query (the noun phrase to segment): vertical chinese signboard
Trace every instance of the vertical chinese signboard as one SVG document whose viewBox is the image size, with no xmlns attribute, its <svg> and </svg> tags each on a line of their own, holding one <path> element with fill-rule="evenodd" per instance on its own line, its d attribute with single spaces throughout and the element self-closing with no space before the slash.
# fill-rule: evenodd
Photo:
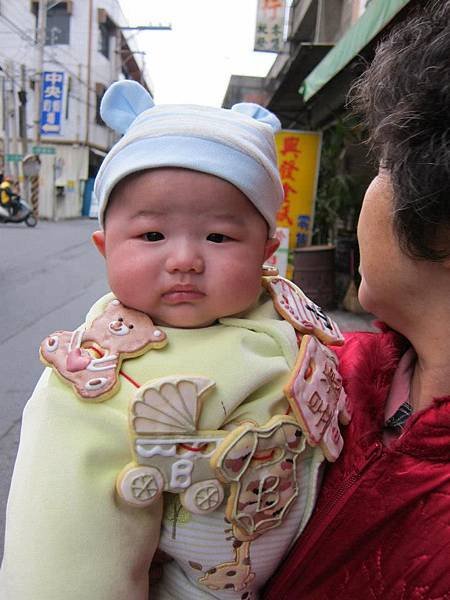
<svg viewBox="0 0 450 600">
<path fill-rule="evenodd" d="M 285 15 L 285 0 L 258 0 L 255 39 L 255 44 L 254 49 L 257 51 L 276 52 L 280 52 L 283 44 L 283 35 Z"/>
<path fill-rule="evenodd" d="M 277 215 L 277 227 L 289 228 L 289 248 L 303 247 L 311 244 L 315 199 L 316 195 L 321 145 L 321 134 L 317 132 L 309 132 L 282 130 L 276 134 L 276 143 L 279 168 L 284 191 L 284 200 Z"/>
<path fill-rule="evenodd" d="M 61 116 L 63 105 L 64 81 L 64 72 L 46 71 L 43 74 L 41 110 L 41 121 L 40 123 L 41 135 L 59 135 L 61 132 Z"/>
</svg>

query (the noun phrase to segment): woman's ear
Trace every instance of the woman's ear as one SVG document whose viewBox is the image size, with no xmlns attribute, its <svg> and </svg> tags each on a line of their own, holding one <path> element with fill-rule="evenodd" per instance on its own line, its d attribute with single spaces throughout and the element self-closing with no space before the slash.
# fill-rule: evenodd
<svg viewBox="0 0 450 600">
<path fill-rule="evenodd" d="M 276 238 L 269 238 L 266 242 L 265 246 L 264 257 L 264 262 L 274 254 L 278 248 L 280 244 L 280 241 Z"/>
<path fill-rule="evenodd" d="M 92 240 L 94 244 L 99 252 L 103 257 L 106 257 L 105 248 L 105 234 L 103 230 L 96 230 L 92 235 Z"/>
</svg>

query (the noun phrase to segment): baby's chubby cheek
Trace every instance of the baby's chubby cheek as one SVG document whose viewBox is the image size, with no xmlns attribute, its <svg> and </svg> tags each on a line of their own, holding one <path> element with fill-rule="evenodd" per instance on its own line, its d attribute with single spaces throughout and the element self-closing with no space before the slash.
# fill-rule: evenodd
<svg viewBox="0 0 450 600">
<path fill-rule="evenodd" d="M 145 286 L 129 272 L 119 273 L 114 269 L 110 269 L 108 272 L 108 281 L 110 289 L 119 300 L 126 306 L 140 310 L 144 310 L 141 305 L 143 300 L 148 296 L 147 290 L 149 286 Z"/>
<path fill-rule="evenodd" d="M 244 283 L 240 291 L 236 290 L 229 290 L 228 300 L 229 298 L 229 306 L 233 308 L 232 312 L 235 313 L 245 311 L 253 306 L 258 300 L 263 290 L 259 282 L 256 284 L 250 284 Z M 226 302 L 223 303 L 226 307 Z"/>
</svg>

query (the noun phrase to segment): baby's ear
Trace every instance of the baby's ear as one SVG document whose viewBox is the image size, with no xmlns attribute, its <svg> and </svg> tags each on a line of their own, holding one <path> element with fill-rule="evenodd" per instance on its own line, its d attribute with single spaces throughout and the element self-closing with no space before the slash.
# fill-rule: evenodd
<svg viewBox="0 0 450 600">
<path fill-rule="evenodd" d="M 274 133 L 275 133 L 281 129 L 281 123 L 277 116 L 265 108 L 257 104 L 253 103 L 248 103 L 244 102 L 242 103 L 238 103 L 232 106 L 231 110 L 244 114 L 259 121 L 270 125 Z"/>
<path fill-rule="evenodd" d="M 278 248 L 280 244 L 280 241 L 276 238 L 269 238 L 266 242 L 265 246 L 264 257 L 264 262 L 274 254 Z"/>
<path fill-rule="evenodd" d="M 107 90 L 101 100 L 100 111 L 101 117 L 106 124 L 118 133 L 123 134 L 129 127 L 138 115 L 154 106 L 153 99 L 147 90 L 137 82 L 132 80 L 124 80 L 113 83 Z"/>
<path fill-rule="evenodd" d="M 103 230 L 97 230 L 92 234 L 92 238 L 91 238 L 95 246 L 99 252 L 104 258 L 105 256 L 105 235 Z"/>
</svg>

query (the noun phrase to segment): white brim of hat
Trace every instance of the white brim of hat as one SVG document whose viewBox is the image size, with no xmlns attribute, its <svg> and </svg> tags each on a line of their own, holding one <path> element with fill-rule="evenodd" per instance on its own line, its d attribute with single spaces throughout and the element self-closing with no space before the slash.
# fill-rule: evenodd
<svg viewBox="0 0 450 600">
<path fill-rule="evenodd" d="M 231 183 L 247 196 L 268 223 L 270 237 L 275 233 L 275 215 L 284 194 L 281 185 L 274 182 L 267 171 L 259 162 L 255 169 L 255 159 L 229 146 L 206 139 L 173 135 L 164 136 L 137 140 L 133 143 L 125 146 L 109 161 L 105 161 L 97 176 L 94 188 L 94 198 L 99 204 L 99 220 L 102 227 L 104 226 L 104 215 L 110 194 L 119 181 L 134 172 L 163 167 L 178 167 L 206 173 L 219 177 Z"/>
</svg>

